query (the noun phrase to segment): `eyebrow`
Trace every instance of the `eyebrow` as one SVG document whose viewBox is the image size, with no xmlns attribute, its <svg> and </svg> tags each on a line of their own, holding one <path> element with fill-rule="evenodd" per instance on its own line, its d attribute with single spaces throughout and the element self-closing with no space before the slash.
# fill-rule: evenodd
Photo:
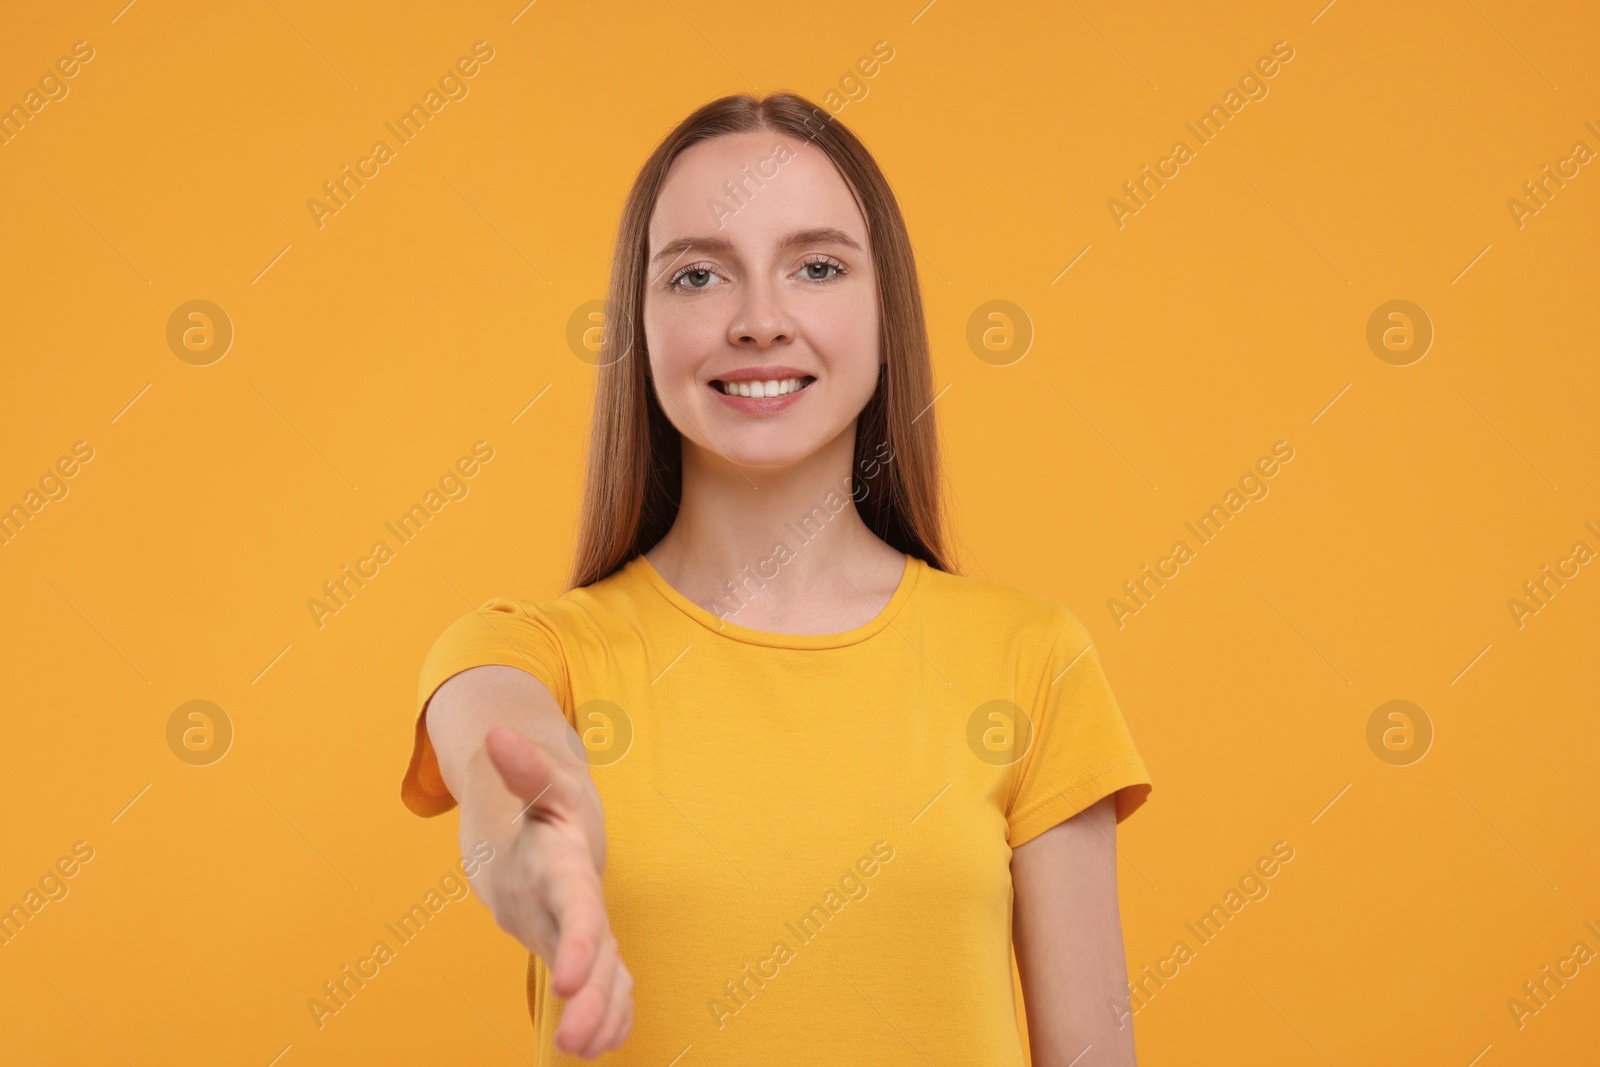
<svg viewBox="0 0 1600 1067">
<path fill-rule="evenodd" d="M 724 237 L 707 235 L 678 238 L 665 244 L 651 260 L 652 266 L 669 257 L 675 258 L 689 251 L 724 252 L 732 251 L 732 243 Z M 856 240 L 842 230 L 831 227 L 818 227 L 796 231 L 783 238 L 778 247 L 785 248 L 797 245 L 829 243 L 840 244 L 860 252 L 864 250 Z"/>
</svg>

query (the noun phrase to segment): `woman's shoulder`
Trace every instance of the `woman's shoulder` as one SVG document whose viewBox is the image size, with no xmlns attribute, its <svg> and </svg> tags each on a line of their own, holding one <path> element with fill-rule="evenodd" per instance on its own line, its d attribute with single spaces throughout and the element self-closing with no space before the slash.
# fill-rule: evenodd
<svg viewBox="0 0 1600 1067">
<path fill-rule="evenodd" d="M 1088 643 L 1087 630 L 1073 612 L 1061 601 L 1023 586 L 967 575 L 959 575 L 936 569 L 929 565 L 925 575 L 929 612 L 936 616 L 961 621 L 965 625 L 976 625 L 988 630 L 1008 630 L 1019 638 L 1053 642 L 1061 638 L 1077 643 Z"/>
<path fill-rule="evenodd" d="M 592 623 L 610 616 L 624 602 L 638 595 L 639 583 L 635 558 L 617 567 L 611 574 L 592 583 L 563 590 L 546 587 L 544 592 L 526 589 L 518 592 L 504 592 L 493 596 L 477 605 L 477 613 L 496 612 L 532 619 L 553 625 L 574 625 L 586 620 Z"/>
</svg>

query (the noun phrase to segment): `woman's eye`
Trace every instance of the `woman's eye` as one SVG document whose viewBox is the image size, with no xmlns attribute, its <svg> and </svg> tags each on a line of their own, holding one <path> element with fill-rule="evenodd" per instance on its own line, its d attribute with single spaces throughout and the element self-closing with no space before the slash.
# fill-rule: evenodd
<svg viewBox="0 0 1600 1067">
<path fill-rule="evenodd" d="M 692 267 L 679 272 L 671 282 L 671 287 L 679 289 L 697 290 L 707 288 L 713 272 L 706 268 Z M 686 279 L 696 279 L 694 284 L 684 284 Z"/>
<path fill-rule="evenodd" d="M 680 292 L 708 290 L 712 281 L 718 275 L 710 267 L 692 266 L 678 272 L 669 283 L 669 288 Z M 829 259 L 821 259 L 801 265 L 801 274 L 806 280 L 814 282 L 828 282 L 849 273 L 844 266 Z"/>
<path fill-rule="evenodd" d="M 806 273 L 807 280 L 818 281 L 828 281 L 835 277 L 843 276 L 847 272 L 842 266 L 829 260 L 818 260 L 804 265 L 803 269 Z M 828 270 L 834 271 L 831 275 L 826 273 Z M 814 273 L 819 271 L 823 273 Z"/>
</svg>

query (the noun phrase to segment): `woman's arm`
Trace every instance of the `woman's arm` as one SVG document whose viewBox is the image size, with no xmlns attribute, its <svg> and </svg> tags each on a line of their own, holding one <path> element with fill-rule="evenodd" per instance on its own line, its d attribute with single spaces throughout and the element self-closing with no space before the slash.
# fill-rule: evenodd
<svg viewBox="0 0 1600 1067">
<path fill-rule="evenodd" d="M 1131 1018 L 1126 1012 L 1128 985 L 1116 883 L 1115 813 L 1113 793 L 1015 849 L 1010 863 L 1015 896 L 1013 937 L 1026 1010 L 1030 1058 L 1034 1067 L 1132 1067 L 1136 1062 Z"/>
<path fill-rule="evenodd" d="M 556 1034 L 557 1047 L 589 1057 L 621 1045 L 632 1025 L 632 978 L 621 958 L 604 909 L 601 879 L 605 861 L 604 821 L 599 796 L 581 752 L 581 743 L 548 688 L 529 673 L 512 667 L 491 664 L 456 673 L 436 690 L 427 707 L 426 726 L 446 786 L 459 803 L 462 855 L 478 855 L 479 841 L 494 849 L 473 880 L 475 889 L 502 928 L 543 960 L 552 973 L 552 989 L 567 1000 Z"/>
</svg>

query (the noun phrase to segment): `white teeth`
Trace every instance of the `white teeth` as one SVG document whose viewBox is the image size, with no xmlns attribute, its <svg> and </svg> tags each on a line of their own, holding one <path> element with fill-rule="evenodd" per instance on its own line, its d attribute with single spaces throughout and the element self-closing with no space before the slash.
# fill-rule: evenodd
<svg viewBox="0 0 1600 1067">
<path fill-rule="evenodd" d="M 732 383 L 722 382 L 724 392 L 729 395 L 756 398 L 776 397 L 796 391 L 801 388 L 801 378 L 790 378 L 785 380 L 745 381 Z"/>
</svg>

